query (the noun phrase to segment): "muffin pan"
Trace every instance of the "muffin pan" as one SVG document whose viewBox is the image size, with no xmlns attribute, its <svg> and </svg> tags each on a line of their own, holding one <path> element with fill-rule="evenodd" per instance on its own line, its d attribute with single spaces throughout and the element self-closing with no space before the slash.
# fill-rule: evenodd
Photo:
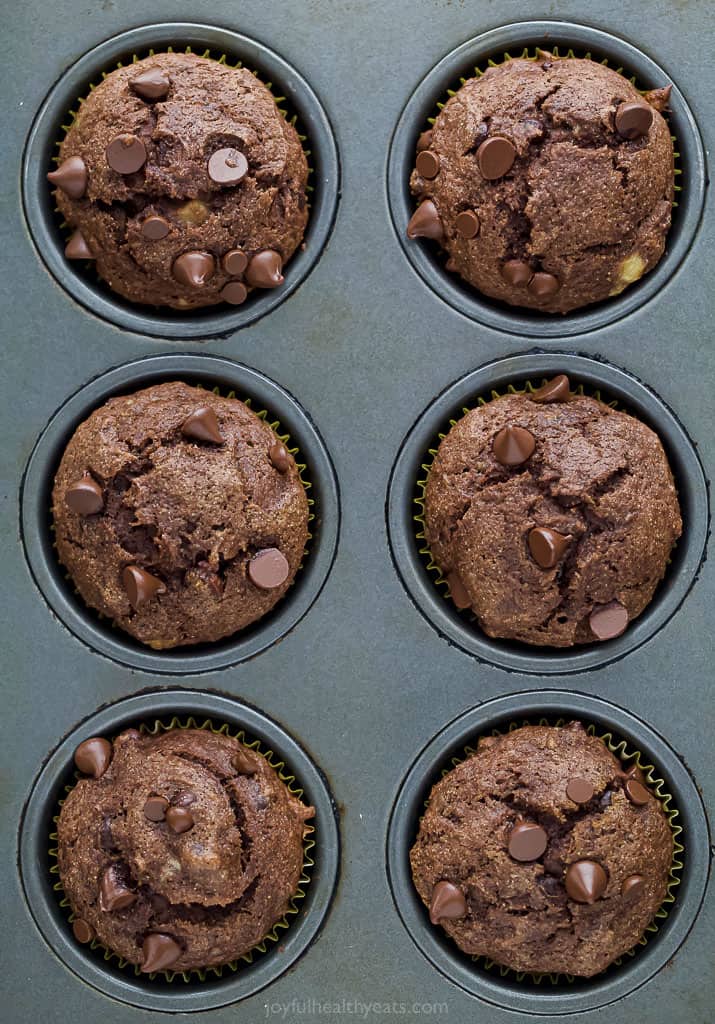
<svg viewBox="0 0 715 1024">
<path fill-rule="evenodd" d="M 708 111 L 712 41 L 702 4 L 683 5 L 675 22 L 629 0 L 570 4 L 572 24 L 540 21 L 544 6 L 400 0 L 337 5 L 324 0 L 198 5 L 195 25 L 174 22 L 176 7 L 157 0 L 147 26 L 131 5 L 84 6 L 65 0 L 52 8 L 16 5 L 7 15 L 8 125 L 1 157 L 7 189 L 4 286 L 7 292 L 2 527 L 17 543 L 5 547 L 4 771 L 6 795 L 1 832 L 7 873 L 4 976 L 10 1024 L 40 1017 L 138 1022 L 149 1012 L 188 1013 L 220 1023 L 315 1019 L 326 1003 L 362 1020 L 395 1015 L 516 1024 L 564 1015 L 591 1021 L 602 1006 L 610 1024 L 710 1019 L 714 993 L 709 978 L 715 909 L 706 895 L 711 846 L 706 808 L 715 794 L 709 717 L 715 577 L 708 554 L 709 488 L 715 465 L 712 412 L 715 358 L 709 335 L 715 233 L 704 203 L 713 130 Z M 614 300 L 564 317 L 542 317 L 488 302 L 444 274 L 432 248 L 402 238 L 412 205 L 407 185 L 415 138 L 446 90 L 472 66 L 538 45 L 606 57 L 645 87 L 674 82 L 670 121 L 678 145 L 681 189 L 665 256 L 657 268 Z M 684 849 L 682 879 L 667 917 L 636 955 L 590 981 L 536 983 L 475 964 L 431 926 L 411 884 L 406 858 L 428 788 L 441 767 L 481 731 L 540 717 L 578 717 L 622 738 L 658 766 L 678 809 Z M 283 757 L 317 807 L 315 865 L 299 911 L 277 944 L 233 973 L 202 982 L 139 978 L 75 942 L 49 875 L 48 833 L 75 745 L 87 736 L 174 714 L 228 721 Z M 676 478 L 686 528 L 652 604 L 620 639 L 566 651 L 540 650 L 491 640 L 447 601 L 420 554 L 415 499 L 428 451 L 452 416 L 492 390 L 561 373 L 645 420 L 663 440 Z M 168 45 L 240 59 L 283 95 L 309 141 L 315 191 L 306 247 L 288 263 L 285 286 L 244 303 L 184 316 L 126 305 L 83 269 L 66 263 L 45 175 L 66 114 L 103 68 Z M 250 629 L 214 646 L 158 652 L 141 646 L 83 606 L 58 564 L 52 546 L 49 499 L 55 467 L 74 426 L 111 395 L 172 378 L 235 392 L 278 421 L 299 450 L 314 501 L 311 545 L 295 584 L 273 613 Z"/>
</svg>

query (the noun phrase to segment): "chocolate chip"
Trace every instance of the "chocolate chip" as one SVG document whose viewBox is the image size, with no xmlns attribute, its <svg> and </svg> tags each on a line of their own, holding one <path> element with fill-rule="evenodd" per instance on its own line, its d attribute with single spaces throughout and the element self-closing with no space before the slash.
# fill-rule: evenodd
<svg viewBox="0 0 715 1024">
<path fill-rule="evenodd" d="M 508 283 L 516 287 L 527 286 L 533 275 L 533 271 L 527 262 L 516 259 L 512 259 L 505 262 L 501 269 L 501 274 Z"/>
<path fill-rule="evenodd" d="M 544 384 L 529 395 L 530 400 L 539 403 L 566 402 L 570 400 L 570 384 L 569 379 L 565 374 L 560 374 Z"/>
<path fill-rule="evenodd" d="M 191 439 L 220 444 L 224 444 L 224 439 L 221 434 L 217 417 L 213 409 L 207 406 L 201 406 L 194 411 L 182 422 L 181 431 L 183 436 Z"/>
<path fill-rule="evenodd" d="M 508 848 L 510 856 L 514 859 L 521 862 L 529 862 L 537 859 L 545 852 L 548 842 L 548 838 L 544 829 L 535 823 L 517 822 L 509 836 Z"/>
<path fill-rule="evenodd" d="M 492 137 L 486 139 L 479 147 L 477 151 L 477 158 L 479 169 L 483 177 L 488 180 L 495 180 L 504 176 L 511 168 L 516 157 L 516 149 L 509 140 L 499 137 Z"/>
<path fill-rule="evenodd" d="M 242 275 L 246 269 L 248 264 L 248 258 L 242 250 L 238 249 L 232 249 L 225 253 L 221 261 L 222 267 L 226 274 L 234 277 L 238 277 Z"/>
<path fill-rule="evenodd" d="M 647 135 L 653 121 L 653 109 L 645 103 L 636 101 L 622 102 L 618 107 L 615 114 L 615 125 L 617 133 L 626 140 L 634 140 Z"/>
<path fill-rule="evenodd" d="M 570 535 L 564 535 L 553 529 L 542 527 L 535 527 L 530 530 L 528 537 L 528 546 L 534 561 L 542 568 L 549 569 L 555 567 L 562 558 L 572 539 Z"/>
<path fill-rule="evenodd" d="M 173 799 L 174 806 L 183 807 L 190 806 L 195 803 L 197 798 L 193 793 L 187 791 L 181 793 Z"/>
<path fill-rule="evenodd" d="M 123 882 L 117 873 L 115 867 L 110 865 L 103 873 L 100 883 L 100 891 L 99 904 L 102 911 L 107 912 L 112 912 L 125 909 L 133 904 L 137 897 Z"/>
<path fill-rule="evenodd" d="M 133 608 L 137 610 L 153 599 L 156 595 L 166 593 L 166 586 L 161 580 L 136 565 L 130 565 L 123 570 L 122 577 L 123 584 L 129 601 Z"/>
<path fill-rule="evenodd" d="M 623 779 L 633 778 L 645 785 L 646 783 L 646 776 L 635 761 L 626 771 L 619 773 Z"/>
<path fill-rule="evenodd" d="M 182 956 L 182 950 L 178 943 L 168 935 L 159 933 L 152 933 L 145 937 L 142 948 L 143 960 L 141 967 L 141 973 L 151 973 L 164 970 L 172 966 Z"/>
<path fill-rule="evenodd" d="M 538 884 L 544 889 L 548 896 L 554 897 L 561 896 L 563 890 L 561 883 L 557 878 L 546 875 L 547 876 L 542 876 L 537 879 Z"/>
<path fill-rule="evenodd" d="M 108 853 L 113 853 L 117 851 L 116 844 L 113 837 L 111 827 L 112 821 L 109 817 L 105 816 L 100 827 L 100 844 L 102 849 Z"/>
<path fill-rule="evenodd" d="M 156 915 L 164 915 L 171 905 L 169 900 L 166 897 L 159 893 L 152 893 L 149 898 L 152 906 L 152 909 Z"/>
<path fill-rule="evenodd" d="M 158 68 L 150 68 L 129 81 L 129 85 L 132 90 L 143 99 L 150 100 L 155 100 L 162 99 L 168 94 L 170 86 L 170 79 Z"/>
<path fill-rule="evenodd" d="M 227 282 L 221 290 L 220 294 L 222 299 L 226 302 L 233 305 L 239 305 L 245 302 L 248 295 L 248 291 L 245 285 L 239 281 L 236 280 Z"/>
<path fill-rule="evenodd" d="M 47 178 L 51 183 L 59 188 L 70 198 L 78 199 L 84 196 L 88 179 L 88 174 L 86 166 L 82 158 L 77 155 L 66 159 L 58 166 L 56 170 L 47 174 Z"/>
<path fill-rule="evenodd" d="M 594 861 L 585 859 L 573 863 L 567 869 L 565 877 L 565 885 L 568 896 L 573 900 L 580 903 L 591 904 L 600 898 L 606 890 L 608 882 L 608 877 L 601 865 Z"/>
<path fill-rule="evenodd" d="M 643 97 L 654 109 L 662 113 L 668 106 L 672 90 L 672 84 L 668 86 L 647 91 Z"/>
<path fill-rule="evenodd" d="M 466 210 L 458 214 L 455 224 L 457 232 L 465 239 L 472 239 L 478 235 L 480 228 L 480 223 L 478 215 L 474 211 Z"/>
<path fill-rule="evenodd" d="M 79 771 L 96 779 L 100 778 L 106 771 L 112 759 L 112 746 L 109 741 L 101 737 L 92 737 L 80 743 L 74 754 L 74 762 Z"/>
<path fill-rule="evenodd" d="M 545 872 L 559 879 L 563 878 L 563 870 L 564 872 L 563 862 L 557 857 L 547 855 L 544 859 L 543 866 Z"/>
<path fill-rule="evenodd" d="M 194 819 L 190 811 L 183 807 L 175 806 L 169 808 L 166 814 L 166 820 L 167 824 L 172 831 L 177 834 L 181 834 L 190 830 L 194 825 Z"/>
<path fill-rule="evenodd" d="M 135 134 L 127 133 L 118 136 L 110 142 L 106 149 L 106 161 L 112 169 L 123 175 L 135 173 L 144 165 L 147 159 L 146 149 L 142 141 Z"/>
<path fill-rule="evenodd" d="M 270 289 L 281 285 L 284 280 L 282 273 L 282 259 L 279 253 L 273 250 L 264 250 L 251 258 L 246 269 L 245 276 L 248 283 L 251 287 Z"/>
<path fill-rule="evenodd" d="M 535 272 L 528 285 L 529 292 L 535 297 L 541 299 L 545 299 L 550 297 L 557 293 L 560 287 L 560 282 L 554 275 L 544 272 Z"/>
<path fill-rule="evenodd" d="M 77 228 L 71 236 L 66 245 L 64 252 L 66 258 L 74 260 L 92 260 L 94 257 L 81 231 Z"/>
<path fill-rule="evenodd" d="M 621 888 L 621 892 L 622 896 L 632 895 L 638 898 L 642 897 L 645 891 L 645 881 L 644 877 L 638 874 L 634 874 L 624 879 Z"/>
<path fill-rule="evenodd" d="M 644 806 L 649 802 L 651 794 L 645 786 L 635 778 L 630 778 L 625 783 L 624 790 L 629 801 L 636 806 Z"/>
<path fill-rule="evenodd" d="M 281 586 L 288 578 L 290 571 L 289 563 L 283 554 L 276 548 L 266 548 L 254 555 L 248 565 L 248 575 L 252 582 L 261 589 L 269 590 Z"/>
<path fill-rule="evenodd" d="M 606 604 L 594 606 L 589 618 L 589 623 L 592 633 L 600 640 L 606 640 L 621 636 L 628 624 L 628 613 L 626 608 L 616 600 Z"/>
<path fill-rule="evenodd" d="M 454 920 L 463 918 L 467 912 L 467 905 L 465 897 L 462 891 L 452 883 L 443 880 L 438 882 L 433 888 L 430 906 L 430 919 L 432 924 L 438 924 L 440 919 Z"/>
<path fill-rule="evenodd" d="M 568 783 L 566 787 L 566 794 L 569 799 L 577 804 L 586 804 L 591 800 L 595 792 L 593 785 L 587 780 L 583 778 L 572 778 Z"/>
<path fill-rule="evenodd" d="M 282 474 L 286 473 L 289 469 L 291 464 L 291 459 L 288 452 L 282 443 L 276 441 L 269 450 L 269 458 L 272 464 L 277 471 Z"/>
<path fill-rule="evenodd" d="M 419 152 L 430 148 L 433 140 L 433 130 L 431 129 L 421 133 L 417 140 L 416 151 Z"/>
<path fill-rule="evenodd" d="M 214 273 L 215 263 L 213 256 L 208 253 L 197 251 L 192 251 L 181 254 L 174 262 L 172 268 L 173 277 L 180 283 L 192 287 L 202 287 Z"/>
<path fill-rule="evenodd" d="M 417 208 L 410 219 L 407 228 L 407 237 L 413 239 L 422 237 L 441 242 L 444 236 L 443 226 L 436 207 L 432 200 L 424 200 Z"/>
<path fill-rule="evenodd" d="M 146 801 L 143 808 L 144 816 L 149 820 L 156 823 L 165 820 L 167 810 L 169 807 L 169 801 L 165 798 L 161 796 L 150 796 Z"/>
<path fill-rule="evenodd" d="M 233 756 L 231 762 L 237 773 L 245 775 L 252 775 L 256 773 L 257 769 L 253 762 L 243 750 L 238 750 Z"/>
<path fill-rule="evenodd" d="M 446 577 L 452 601 L 459 610 L 463 610 L 471 607 L 472 602 L 470 596 L 459 575 L 455 572 L 451 572 Z"/>
<path fill-rule="evenodd" d="M 223 148 L 212 154 L 208 161 L 208 174 L 212 181 L 220 185 L 235 185 L 245 176 L 248 170 L 248 162 L 244 154 L 235 148 Z"/>
<path fill-rule="evenodd" d="M 85 472 L 82 477 L 70 485 L 65 492 L 65 502 L 70 509 L 79 515 L 86 516 L 98 513 L 104 508 L 103 488 L 95 481 L 89 473 Z"/>
<path fill-rule="evenodd" d="M 142 221 L 141 228 L 141 232 L 144 238 L 151 241 L 156 241 L 162 239 L 168 235 L 170 230 L 170 222 L 162 216 L 156 215 L 149 215 Z"/>
<path fill-rule="evenodd" d="M 438 175 L 440 168 L 440 160 L 437 154 L 428 149 L 420 151 L 417 155 L 415 164 L 418 175 L 426 179 L 433 179 Z"/>
<path fill-rule="evenodd" d="M 76 918 L 72 923 L 72 928 L 74 936 L 78 942 L 85 944 L 89 943 L 94 939 L 95 935 L 94 930 L 88 922 L 81 918 Z"/>
<path fill-rule="evenodd" d="M 495 435 L 492 446 L 493 453 L 496 460 L 503 465 L 510 466 L 520 465 L 530 458 L 535 448 L 535 438 L 527 429 L 517 426 L 506 426 Z"/>
</svg>

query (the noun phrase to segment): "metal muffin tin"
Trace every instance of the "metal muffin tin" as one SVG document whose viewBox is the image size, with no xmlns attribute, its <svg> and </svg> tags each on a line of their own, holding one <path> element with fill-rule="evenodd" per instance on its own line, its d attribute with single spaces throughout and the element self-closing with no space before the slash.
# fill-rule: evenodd
<svg viewBox="0 0 715 1024">
<path fill-rule="evenodd" d="M 135 3 L 91 7 L 69 0 L 48 7 L 32 1 L 5 11 L 6 126 L 1 158 L 6 187 L 3 291 L 5 295 L 2 528 L 14 540 L 3 559 L 5 620 L 2 854 L 5 865 L 4 1019 L 143 1021 L 168 1011 L 218 1023 L 394 1016 L 520 1024 L 567 1015 L 586 1020 L 710 1023 L 714 992 L 710 974 L 715 908 L 705 897 L 712 844 L 705 810 L 715 797 L 711 718 L 715 574 L 707 555 L 709 480 L 715 467 L 712 406 L 715 351 L 709 340 L 715 243 L 704 155 L 712 145 L 712 32 L 705 4 L 695 1 L 672 11 L 627 0 L 569 3 L 569 24 L 542 21 L 548 8 L 533 0 L 459 3 L 448 0 L 295 0 L 197 3 L 190 9 L 156 0 L 150 13 Z M 610 59 L 648 87 L 673 81 L 672 124 L 681 156 L 683 186 L 665 256 L 658 268 L 611 302 L 564 317 L 545 317 L 491 304 L 445 276 L 428 246 L 403 242 L 413 141 L 445 89 L 475 62 L 553 43 Z M 623 966 L 591 981 L 547 988 L 482 970 L 427 924 L 405 866 L 421 802 L 445 757 L 487 724 L 543 714 L 574 716 L 609 726 L 653 759 L 675 797 L 684 829 L 685 865 L 675 904 L 658 933 Z M 48 818 L 79 738 L 173 711 L 237 723 L 284 755 L 317 807 L 315 869 L 301 915 L 268 954 L 215 982 L 166 986 L 128 975 L 74 943 L 45 874 Z M 457 408 L 493 386 L 565 371 L 653 424 L 668 450 L 683 504 L 685 530 L 664 583 L 646 613 L 615 642 L 561 653 L 512 648 L 484 637 L 445 602 L 416 552 L 412 519 L 415 476 L 425 449 Z M 286 96 L 310 140 L 315 190 L 307 246 L 287 266 L 286 285 L 236 308 L 220 307 L 186 317 L 127 305 L 64 261 L 44 175 L 64 115 L 97 72 L 134 52 L 188 44 L 243 59 Z M 152 653 L 99 620 L 79 603 L 53 558 L 47 499 L 62 446 L 75 424 L 111 394 L 172 377 L 235 389 L 278 417 L 300 447 L 316 497 L 314 540 L 302 571 L 283 602 L 255 628 L 210 648 Z"/>
</svg>

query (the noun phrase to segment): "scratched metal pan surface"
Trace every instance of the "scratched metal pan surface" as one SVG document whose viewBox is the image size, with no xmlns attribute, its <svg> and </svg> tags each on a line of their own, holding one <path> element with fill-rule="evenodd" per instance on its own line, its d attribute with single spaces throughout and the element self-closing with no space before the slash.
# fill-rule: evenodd
<svg viewBox="0 0 715 1024">
<path fill-rule="evenodd" d="M 531 1020 L 712 1021 L 715 909 L 707 894 L 711 850 L 708 816 L 715 794 L 712 747 L 715 574 L 708 556 L 709 486 L 715 467 L 712 330 L 715 233 L 708 198 L 708 154 L 712 148 L 713 26 L 708 0 L 539 3 L 524 0 L 265 0 L 87 4 L 81 0 L 32 1 L 3 8 L 2 275 L 3 318 L 2 491 L 4 660 L 2 770 L 3 1020 L 140 1022 L 179 1012 L 219 1024 L 278 1020 L 418 1018 L 523 1023 Z M 592 53 L 635 75 L 644 88 L 674 83 L 671 124 L 681 154 L 682 186 L 666 255 L 659 268 L 611 303 L 562 318 L 539 318 L 490 304 L 446 276 L 427 245 L 402 240 L 410 203 L 405 184 L 415 138 L 438 99 L 477 63 L 538 44 Z M 659 429 L 674 468 L 686 520 L 685 535 L 650 609 L 622 639 L 574 652 L 538 652 L 490 641 L 445 603 L 422 562 L 411 516 L 421 458 L 449 417 L 486 390 L 560 371 L 607 394 Z M 301 917 L 265 955 L 222 978 L 174 985 L 139 979 L 72 942 L 49 875 L 46 840 L 59 785 L 67 779 L 76 740 L 172 712 L 225 720 L 275 749 L 294 770 L 317 808 L 315 866 Z M 135 52 L 170 45 L 228 52 L 280 86 L 309 139 L 314 169 L 313 217 L 304 252 L 288 267 L 284 292 L 188 319 L 128 307 L 90 277 L 63 266 L 60 237 L 42 180 L 61 116 L 98 72 Z M 285 602 L 263 624 L 214 648 L 164 653 L 140 648 L 83 609 L 55 564 L 45 499 L 61 447 L 76 423 L 106 397 L 158 379 L 184 379 L 241 390 L 284 422 L 304 454 L 316 492 L 315 538 L 302 575 Z M 682 880 L 668 917 L 636 956 L 589 982 L 537 984 L 476 965 L 430 929 L 409 881 L 407 855 L 426 788 L 446 762 L 482 731 L 540 717 L 581 717 L 641 750 L 657 765 L 679 808 L 685 850 Z"/>
</svg>

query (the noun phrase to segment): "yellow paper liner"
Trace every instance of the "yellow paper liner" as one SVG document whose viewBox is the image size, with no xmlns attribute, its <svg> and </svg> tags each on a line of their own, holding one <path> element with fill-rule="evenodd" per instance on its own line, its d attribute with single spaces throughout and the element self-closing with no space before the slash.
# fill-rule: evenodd
<svg viewBox="0 0 715 1024">
<path fill-rule="evenodd" d="M 314 189 L 311 180 L 315 174 L 310 159 L 312 152 L 306 145 L 309 138 L 299 130 L 298 115 L 289 111 L 286 106 L 287 97 L 273 95 L 273 82 L 262 80 L 257 71 L 247 68 L 271 93 L 277 108 L 283 118 L 295 128 L 308 165 L 308 175 L 306 190 L 309 198 Z M 162 53 L 195 53 L 191 46 L 187 45 L 183 50 L 169 46 L 158 50 L 151 48 L 141 56 L 135 53 L 131 57 L 131 61 L 117 61 L 114 67 L 101 73 L 101 81 L 91 82 L 88 87 L 90 93 L 115 70 Z M 77 106 L 67 112 L 68 122 L 61 125 L 62 137 L 55 142 L 57 154 L 50 159 L 57 166 L 60 162 L 59 149 L 66 135 L 72 126 L 87 96 L 77 97 Z M 240 69 L 245 66 L 242 61 L 231 62 L 225 52 L 216 57 L 209 47 L 202 52 L 195 55 L 225 65 L 230 68 Z M 67 242 L 74 229 L 64 220 L 58 207 L 53 207 L 58 223 L 59 229 Z M 84 267 L 92 267 L 94 263 L 93 259 L 84 262 Z M 97 280 L 106 286 L 106 282 L 97 275 Z M 308 211 L 311 204 L 308 200 Z"/>
<path fill-rule="evenodd" d="M 680 883 L 685 849 L 680 840 L 683 830 L 678 821 L 679 813 L 672 795 L 668 791 L 664 780 L 658 775 L 656 767 L 647 760 L 643 754 L 611 731 L 600 732 L 594 724 L 583 722 L 587 733 L 603 741 L 610 751 L 629 769 L 635 764 L 643 773 L 649 787 L 660 803 L 669 825 L 673 840 L 673 855 L 664 900 L 635 946 L 612 961 L 596 978 L 622 965 L 637 954 L 659 930 L 661 922 L 668 917 L 668 909 L 675 901 L 677 888 Z M 498 972 L 501 978 L 514 979 L 518 982 L 528 980 L 537 985 L 547 983 L 555 985 L 566 983 L 571 984 L 589 980 L 565 973 L 539 973 L 519 971 L 500 964 L 484 956 L 470 956 L 466 954 L 478 966 L 492 972 Z M 553 719 L 542 717 L 509 722 L 506 729 L 493 728 L 490 732 L 477 737 L 476 744 L 464 746 L 461 756 L 452 756 L 447 767 L 441 768 L 441 778 L 477 752 L 479 740 L 485 736 L 500 736 L 527 725 L 563 726 L 574 719 L 581 720 L 578 714 L 568 718 L 560 717 Z"/>
<path fill-rule="evenodd" d="M 94 938 L 86 945 L 89 949 L 100 951 L 105 961 L 122 970 L 152 980 L 159 977 L 170 983 L 204 981 L 210 976 L 221 978 L 225 971 L 236 972 L 242 963 L 250 965 L 258 954 L 263 954 L 282 937 L 280 933 L 289 928 L 293 917 L 299 913 L 301 901 L 311 880 L 311 873 L 315 863 L 310 853 L 315 846 L 315 827 L 305 823 L 303 839 L 303 866 L 296 891 L 290 899 L 289 908 L 260 942 L 236 959 L 222 965 L 176 972 L 169 970 L 142 975 L 139 965 L 132 964 Z M 227 722 L 217 726 L 211 718 L 205 718 L 199 722 L 191 715 L 183 719 L 175 715 L 167 722 L 156 718 L 150 726 L 143 722 L 138 727 L 142 735 L 156 735 L 176 728 L 205 730 L 235 738 L 248 749 L 262 756 L 275 771 L 293 796 L 300 800 L 304 792 L 295 776 L 271 749 L 263 749 L 259 740 L 248 739 L 243 729 L 234 729 Z M 48 852 L 51 863 L 49 870 L 53 878 L 52 887 L 60 906 L 67 915 L 67 921 L 70 926 L 77 917 L 72 909 L 59 876 L 57 830 L 49 834 L 51 845 Z M 58 809 L 62 807 L 68 794 L 79 780 L 87 777 L 75 770 L 74 782 L 63 787 L 64 796 L 58 800 Z M 52 819 L 55 826 L 59 819 L 59 811 Z"/>
<path fill-rule="evenodd" d="M 451 600 L 448 582 L 433 559 L 427 540 L 425 529 L 425 503 L 427 482 L 440 444 L 447 436 L 448 430 L 438 432 L 435 442 L 425 453 L 425 460 L 421 465 L 424 476 L 416 481 L 412 502 L 418 508 L 412 517 L 417 526 L 416 538 L 418 543 L 418 552 L 427 570 L 434 578 L 433 583 L 442 589 L 442 596 L 447 600 Z M 477 395 L 475 405 L 462 407 L 461 417 L 449 419 L 449 429 L 453 428 L 459 420 L 478 407 L 484 407 L 492 401 L 508 395 L 518 395 L 531 394 L 548 381 L 543 377 L 540 383 L 534 384 L 528 378 L 520 388 L 509 383 L 503 391 L 491 390 L 488 397 Z M 602 397 L 600 389 L 586 390 L 582 383 L 570 391 L 571 396 L 584 396 L 593 398 L 604 403 L 610 408 L 618 408 L 618 400 Z M 459 610 L 455 608 L 457 613 L 471 623 L 478 624 L 478 620 L 470 609 Z M 672 552 L 667 564 L 671 564 Z"/>
<path fill-rule="evenodd" d="M 316 502 L 310 496 L 312 484 L 307 475 L 307 464 L 299 461 L 301 454 L 297 445 L 293 444 L 289 433 L 282 430 L 280 421 L 276 418 L 270 419 L 271 414 L 267 409 L 253 410 L 251 397 L 238 399 L 235 390 L 224 391 L 216 385 L 210 390 L 218 396 L 241 401 L 260 419 L 267 424 L 277 438 L 294 458 L 300 481 L 305 491 L 309 509 L 308 520 L 308 532 L 305 549 L 291 586 L 293 586 L 310 552 L 310 543 L 314 536 L 310 529 L 310 525 L 315 519 L 313 508 Z M 58 563 L 63 572 L 65 580 L 72 589 L 74 596 L 93 614 L 104 623 L 109 618 L 96 609 L 86 605 L 71 576 L 67 572 L 57 556 Z M 224 643 L 239 635 L 243 631 L 239 630 L 216 641 L 207 641 L 208 644 Z M 132 636 L 111 620 L 111 628 L 119 631 L 128 636 Z M 53 518 L 49 528 L 54 537 L 56 530 Z M 204 390 L 203 386 L 199 383 L 191 385 L 200 390 Z M 57 543 L 53 540 L 52 547 L 57 555 Z M 287 598 L 291 588 L 287 592 L 276 607 Z M 150 644 L 144 644 L 139 640 L 135 641 L 143 646 L 152 648 Z M 164 648 L 164 650 L 176 650 L 182 648 Z M 191 649 L 191 645 L 184 645 L 184 649 Z M 258 619 L 253 625 L 257 625 L 262 620 Z"/>
</svg>

